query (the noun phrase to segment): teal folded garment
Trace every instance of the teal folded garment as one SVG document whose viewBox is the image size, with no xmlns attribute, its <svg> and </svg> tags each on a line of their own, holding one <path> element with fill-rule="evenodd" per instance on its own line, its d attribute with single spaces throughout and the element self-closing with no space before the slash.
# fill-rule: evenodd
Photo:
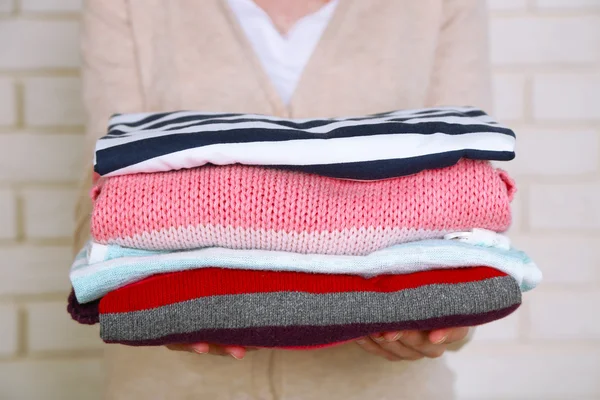
<svg viewBox="0 0 600 400">
<path fill-rule="evenodd" d="M 103 245 L 91 242 L 78 254 L 71 268 L 70 277 L 78 302 L 85 303 L 100 298 L 111 291 L 155 274 L 209 267 L 254 270 L 287 271 L 334 274 L 348 274 L 369 277 L 386 274 L 406 274 L 425 270 L 481 266 L 495 268 L 513 277 L 518 283 L 522 291 L 532 290 L 541 280 L 543 274 L 526 254 L 514 248 L 507 250 L 500 248 L 479 246 L 452 240 L 425 240 L 397 245 L 363 256 L 303 254 L 261 250 L 239 250 L 213 247 L 184 251 L 150 251 L 126 248 L 115 245 Z"/>
</svg>

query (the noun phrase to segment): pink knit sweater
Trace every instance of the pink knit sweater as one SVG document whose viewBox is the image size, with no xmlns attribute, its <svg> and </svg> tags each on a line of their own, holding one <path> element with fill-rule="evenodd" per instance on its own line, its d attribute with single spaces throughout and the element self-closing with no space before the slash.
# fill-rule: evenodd
<svg viewBox="0 0 600 400">
<path fill-rule="evenodd" d="M 240 249 L 262 249 L 305 253 L 362 255 L 396 244 L 430 238 L 440 238 L 448 232 L 477 228 L 484 228 L 500 232 L 508 228 L 511 220 L 510 203 L 516 187 L 505 172 L 493 168 L 489 162 L 464 160 L 452 167 L 426 171 L 410 176 L 374 182 L 345 181 L 303 173 L 236 165 L 192 169 L 150 174 L 136 174 L 100 179 L 92 191 L 94 205 L 91 228 L 93 239 L 99 243 L 154 250 L 174 250 L 213 246 Z"/>
</svg>

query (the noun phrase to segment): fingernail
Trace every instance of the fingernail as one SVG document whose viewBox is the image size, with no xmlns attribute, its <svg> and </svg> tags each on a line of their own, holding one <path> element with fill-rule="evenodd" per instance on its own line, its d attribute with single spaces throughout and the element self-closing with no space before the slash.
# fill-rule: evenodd
<svg viewBox="0 0 600 400">
<path fill-rule="evenodd" d="M 366 342 L 366 340 L 362 338 L 361 339 L 357 339 L 356 342 L 360 345 L 365 344 Z"/>
<path fill-rule="evenodd" d="M 377 342 L 381 342 L 385 341 L 385 338 L 382 336 L 372 336 L 373 340 Z"/>
<path fill-rule="evenodd" d="M 435 341 L 431 342 L 434 344 L 441 344 L 445 342 L 447 338 L 447 336 L 443 335 L 445 336 L 443 336 L 439 339 Z"/>
<path fill-rule="evenodd" d="M 192 345 L 192 350 L 196 353 L 200 354 L 204 354 L 208 353 L 210 347 L 204 344 L 197 344 L 193 346 Z"/>
<path fill-rule="evenodd" d="M 403 336 L 403 332 L 399 332 L 397 333 L 388 341 L 392 342 L 397 341 Z"/>
<path fill-rule="evenodd" d="M 233 348 L 231 349 L 226 349 L 226 353 L 237 360 L 240 360 L 244 358 L 245 354 L 245 350 L 240 348 Z"/>
</svg>

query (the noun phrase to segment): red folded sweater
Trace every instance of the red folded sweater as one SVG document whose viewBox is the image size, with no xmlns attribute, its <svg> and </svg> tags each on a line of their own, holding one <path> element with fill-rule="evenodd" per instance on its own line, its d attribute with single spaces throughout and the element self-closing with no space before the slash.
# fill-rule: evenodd
<svg viewBox="0 0 600 400">
<path fill-rule="evenodd" d="M 403 275 L 385 275 L 368 279 L 357 276 L 238 270 L 211 268 L 157 275 L 109 293 L 99 302 L 99 319 L 102 339 L 107 342 L 138 346 L 204 342 L 265 347 L 313 347 L 342 342 L 378 332 L 402 330 L 425 330 L 482 324 L 508 315 L 521 304 L 521 292 L 516 281 L 502 272 L 486 267 L 476 267 L 447 270 L 435 270 Z M 95 310 L 79 306 L 72 295 L 70 311 L 74 318 L 89 323 L 95 320 Z"/>
</svg>

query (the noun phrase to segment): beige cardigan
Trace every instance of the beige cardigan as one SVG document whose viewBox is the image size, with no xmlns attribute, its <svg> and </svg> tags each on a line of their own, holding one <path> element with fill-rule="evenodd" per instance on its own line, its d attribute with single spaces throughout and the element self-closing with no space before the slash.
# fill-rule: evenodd
<svg viewBox="0 0 600 400">
<path fill-rule="evenodd" d="M 474 105 L 489 110 L 490 94 L 485 0 L 341 0 L 321 40 L 303 73 L 289 106 L 285 106 L 274 89 L 230 11 L 225 0 L 88 0 L 84 12 L 82 39 L 84 98 L 88 119 L 85 154 L 91 162 L 93 142 L 104 133 L 108 117 L 114 112 L 159 111 L 182 109 L 259 113 L 290 117 L 343 116 L 436 105 Z M 353 344 L 332 349 L 304 352 L 264 350 L 252 353 L 244 360 L 172 352 L 161 348 L 133 348 L 107 345 L 107 399 L 329 399 L 451 399 L 451 375 L 440 360 L 399 363 L 391 363 L 367 354 Z M 77 209 L 76 250 L 87 239 L 90 207 L 88 196 L 90 177 L 87 170 Z"/>
</svg>

